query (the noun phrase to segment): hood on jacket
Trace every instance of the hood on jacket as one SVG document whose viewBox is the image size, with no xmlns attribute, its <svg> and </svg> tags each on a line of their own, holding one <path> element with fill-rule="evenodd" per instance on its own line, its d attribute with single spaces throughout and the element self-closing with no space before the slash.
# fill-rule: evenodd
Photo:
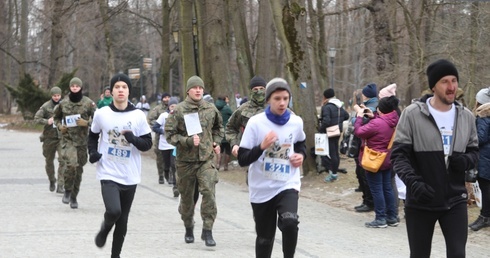
<svg viewBox="0 0 490 258">
<path fill-rule="evenodd" d="M 490 103 L 487 103 L 482 105 L 476 109 L 476 116 L 483 118 L 484 117 L 490 117 Z"/>
<path fill-rule="evenodd" d="M 331 103 L 335 105 L 339 108 L 342 107 L 342 103 L 339 99 L 335 98 L 330 98 L 332 99 L 329 99 L 328 103 Z"/>
<path fill-rule="evenodd" d="M 220 99 L 217 99 L 215 103 L 216 108 L 219 110 L 220 110 L 227 104 L 224 100 Z"/>
</svg>

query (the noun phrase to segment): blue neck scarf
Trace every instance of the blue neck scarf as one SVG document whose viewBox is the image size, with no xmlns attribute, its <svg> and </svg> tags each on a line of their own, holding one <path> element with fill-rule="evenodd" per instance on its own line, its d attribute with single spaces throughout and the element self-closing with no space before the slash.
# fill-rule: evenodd
<svg viewBox="0 0 490 258">
<path fill-rule="evenodd" d="M 276 115 L 271 112 L 270 107 L 271 106 L 267 106 L 265 110 L 266 117 L 272 122 L 279 125 L 283 125 L 287 123 L 289 121 L 291 113 L 289 110 L 285 110 L 287 111 L 283 114 L 281 115 Z"/>
</svg>

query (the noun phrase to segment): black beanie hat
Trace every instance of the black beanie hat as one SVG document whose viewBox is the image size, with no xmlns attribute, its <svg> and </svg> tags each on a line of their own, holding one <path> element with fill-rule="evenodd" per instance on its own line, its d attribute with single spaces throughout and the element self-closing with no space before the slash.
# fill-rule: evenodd
<svg viewBox="0 0 490 258">
<path fill-rule="evenodd" d="M 368 98 L 373 98 L 377 97 L 377 88 L 376 84 L 372 83 L 368 84 L 362 89 L 362 94 Z"/>
<path fill-rule="evenodd" d="M 110 90 L 112 94 L 113 88 L 116 82 L 121 81 L 125 82 L 128 86 L 129 92 L 130 95 L 131 93 L 132 86 L 130 78 L 126 75 L 122 73 L 121 73 L 114 75 L 111 80 L 110 85 Z"/>
<path fill-rule="evenodd" d="M 458 72 L 454 64 L 447 60 L 443 59 L 439 59 L 428 66 L 426 71 L 428 78 L 429 87 L 432 91 L 432 89 L 439 80 L 444 77 L 450 75 L 454 75 L 457 79 L 459 83 L 459 79 Z"/>
<path fill-rule="evenodd" d="M 323 96 L 327 99 L 329 99 L 335 96 L 335 93 L 333 89 L 329 88 L 330 89 L 326 89 L 323 93 Z"/>
<path fill-rule="evenodd" d="M 166 97 L 171 97 L 171 95 L 169 93 L 165 92 L 162 94 L 161 100 L 162 99 Z"/>
<path fill-rule="evenodd" d="M 393 111 L 398 107 L 399 101 L 395 96 L 391 96 L 389 97 L 385 97 L 379 100 L 378 107 L 379 111 L 383 113 L 383 114 L 387 114 Z"/>
<path fill-rule="evenodd" d="M 268 84 L 267 83 L 262 77 L 257 75 L 258 76 L 255 76 L 251 79 L 249 87 L 252 89 L 255 87 L 260 86 L 264 87 Z"/>
</svg>

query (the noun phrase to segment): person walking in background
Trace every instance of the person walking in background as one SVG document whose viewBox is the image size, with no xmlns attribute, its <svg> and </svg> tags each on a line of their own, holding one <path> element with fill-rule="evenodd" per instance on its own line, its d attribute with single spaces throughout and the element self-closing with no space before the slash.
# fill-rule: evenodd
<svg viewBox="0 0 490 258">
<path fill-rule="evenodd" d="M 481 207 L 480 214 L 476 220 L 469 225 L 470 230 L 477 231 L 483 228 L 490 226 L 490 88 L 483 88 L 476 95 L 476 104 L 475 108 L 476 118 L 476 123 L 479 147 L 478 174 L 478 184 L 481 191 Z"/>
<path fill-rule="evenodd" d="M 173 191 L 174 197 L 179 197 L 179 192 L 176 185 L 175 164 L 175 158 L 172 154 L 175 148 L 175 147 L 167 142 L 164 129 L 169 114 L 173 111 L 175 107 L 178 103 L 178 99 L 175 97 L 171 97 L 168 103 L 169 110 L 160 114 L 158 118 L 154 123 L 152 127 L 153 131 L 160 136 L 158 144 L 158 148 L 161 155 L 163 159 L 164 169 L 164 176 L 167 182 L 173 185 Z"/>
<path fill-rule="evenodd" d="M 54 120 L 58 128 L 62 134 L 62 157 L 66 165 L 64 173 L 64 185 L 65 191 L 62 199 L 62 203 L 69 204 L 72 209 L 78 208 L 77 198 L 80 188 L 83 171 L 83 167 L 87 162 L 87 141 L 89 122 L 93 117 L 96 107 L 94 102 L 82 94 L 82 82 L 79 78 L 75 77 L 70 80 L 69 87 L 70 91 L 67 98 L 63 99 L 54 109 Z"/>
<path fill-rule="evenodd" d="M 148 115 L 148 121 L 151 127 L 154 127 L 155 122 L 162 113 L 167 112 L 168 108 L 168 104 L 171 97 L 168 93 L 164 92 L 161 96 L 161 102 L 150 111 Z M 159 184 L 165 184 L 164 171 L 164 159 L 161 152 L 158 147 L 160 139 L 160 133 L 155 133 L 154 139 L 153 143 L 156 156 L 156 161 L 158 176 L 158 180 Z"/>
<path fill-rule="evenodd" d="M 399 119 L 398 113 L 395 110 L 398 105 L 398 100 L 395 96 L 391 96 L 380 99 L 377 110 L 377 116 L 372 119 L 366 124 L 362 123 L 362 117 L 366 114 L 364 109 L 357 105 L 353 106 L 358 116 L 355 123 L 355 134 L 363 140 L 360 150 L 359 159 L 360 162 L 365 154 L 363 150 L 365 145 L 372 149 L 381 152 L 388 153 L 383 163 L 378 171 L 366 171 L 366 176 L 373 199 L 374 203 L 375 217 L 373 221 L 364 223 L 366 227 L 375 228 L 384 228 L 388 226 L 396 226 L 399 224 L 398 219 L 398 213 L 395 206 L 395 198 L 392 188 L 392 172 L 390 158 L 390 151 L 388 147 Z M 371 111 L 368 116 L 374 115 Z"/>
<path fill-rule="evenodd" d="M 255 225 L 256 234 L 255 251 L 256 257 L 271 257 L 276 229 L 277 226 L 282 232 L 282 244 L 284 257 L 294 257 L 298 236 L 298 200 L 301 183 L 300 176 L 300 168 L 306 156 L 305 137 L 302 119 L 291 112 L 288 108 L 289 102 L 292 96 L 288 83 L 283 78 L 274 78 L 266 85 L 266 100 L 269 104 L 264 112 L 250 118 L 243 134 L 238 153 L 238 159 L 240 166 L 249 166 L 249 192 Z"/>
<path fill-rule="evenodd" d="M 165 126 L 165 134 L 167 142 L 176 147 L 177 186 L 181 195 L 179 209 L 186 231 L 184 239 L 186 243 L 194 243 L 194 212 L 195 206 L 194 195 L 196 184 L 202 196 L 201 213 L 203 224 L 201 239 L 205 241 L 205 246 L 215 246 L 216 242 L 213 238 L 212 231 L 217 212 L 215 196 L 215 186 L 218 181 L 218 172 L 214 166 L 213 161 L 214 155 L 220 152 L 220 143 L 224 135 L 221 115 L 214 105 L 203 100 L 203 95 L 205 87 L 201 77 L 193 76 L 188 79 L 186 87 L 187 93 L 186 99 L 175 107 L 172 114 L 167 118 Z"/>
<path fill-rule="evenodd" d="M 230 143 L 224 137 L 220 144 L 221 153 L 220 154 L 220 158 L 217 164 L 217 168 L 218 170 L 223 166 L 224 171 L 228 171 L 228 164 L 230 160 L 231 150 Z M 219 96 L 216 101 L 215 105 L 220 112 L 222 117 L 223 123 L 224 128 L 226 128 L 228 121 L 232 114 L 233 113 L 231 109 L 228 105 L 226 101 L 227 96 Z"/>
<path fill-rule="evenodd" d="M 240 107 L 242 100 L 240 93 L 236 93 L 235 96 L 236 106 L 237 108 Z"/>
<path fill-rule="evenodd" d="M 100 248 L 104 246 L 108 235 L 111 229 L 115 225 L 112 244 L 111 257 L 119 257 L 125 239 L 129 214 L 137 186 L 141 181 L 141 159 L 140 152 L 150 150 L 152 145 L 151 130 L 143 112 L 135 108 L 128 100 L 132 87 L 130 79 L 124 74 L 117 74 L 111 78 L 110 88 L 115 100 L 108 106 L 102 108 L 95 113 L 88 138 L 88 150 L 90 163 L 97 162 L 96 175 L 101 184 L 101 193 L 105 208 L 104 218 L 100 230 L 95 238 L 95 245 Z"/>
<path fill-rule="evenodd" d="M 440 59 L 430 64 L 427 69 L 428 83 L 433 95 L 426 95 L 403 110 L 397 128 L 391 156 L 393 168 L 407 188 L 405 206 L 406 225 L 411 257 L 430 257 L 432 240 L 435 224 L 438 220 L 445 239 L 447 257 L 465 257 L 468 231 L 467 192 L 465 185 L 465 171 L 474 168 L 478 159 L 478 139 L 476 129 L 475 118 L 471 112 L 455 101 L 459 80 L 458 72 L 454 64 L 444 59 Z"/>
<path fill-rule="evenodd" d="M 140 97 L 140 103 L 139 101 L 136 105 L 136 108 L 141 110 L 145 113 L 145 117 L 146 115 L 147 117 L 150 110 L 150 106 L 149 103 L 147 103 L 145 94 Z"/>
<path fill-rule="evenodd" d="M 63 176 L 65 163 L 62 158 L 61 151 L 60 136 L 57 128 L 54 122 L 53 113 L 54 107 L 60 103 L 62 91 L 59 87 L 53 86 L 50 91 L 51 99 L 43 104 L 35 114 L 34 119 L 36 123 L 44 125 L 43 131 L 40 137 L 40 141 L 42 142 L 43 155 L 45 158 L 45 170 L 49 180 L 49 189 L 52 193 L 56 189 L 56 193 L 64 193 L 64 178 Z M 58 179 L 56 179 L 54 162 L 56 151 L 58 154 Z M 57 180 L 57 186 L 55 185 Z"/>
<path fill-rule="evenodd" d="M 326 89 L 323 94 L 323 98 L 321 112 L 319 130 L 320 133 L 325 133 L 327 128 L 328 127 L 338 125 L 341 133 L 343 130 L 343 121 L 348 120 L 350 115 L 342 108 L 342 104 L 340 100 L 335 97 L 335 93 L 333 89 Z M 325 182 L 332 182 L 336 180 L 338 176 L 337 174 L 339 167 L 340 162 L 339 145 L 340 135 L 331 137 L 328 138 L 329 150 L 329 156 L 322 156 L 322 166 L 328 170 L 329 175 L 326 175 Z"/>
<path fill-rule="evenodd" d="M 102 108 L 102 107 L 110 105 L 110 102 L 111 104 L 113 100 L 113 96 L 112 98 L 110 87 L 105 87 L 103 95 L 102 93 L 100 99 L 97 103 L 97 108 Z"/>
</svg>

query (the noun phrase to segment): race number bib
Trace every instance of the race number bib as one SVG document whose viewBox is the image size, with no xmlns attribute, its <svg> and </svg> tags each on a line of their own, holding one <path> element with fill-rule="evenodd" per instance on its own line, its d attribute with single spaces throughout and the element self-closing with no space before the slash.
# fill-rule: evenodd
<svg viewBox="0 0 490 258">
<path fill-rule="evenodd" d="M 81 117 L 80 114 L 76 114 L 74 115 L 70 115 L 65 117 L 66 126 L 69 127 L 75 127 L 77 126 L 76 121 L 78 119 Z"/>
<path fill-rule="evenodd" d="M 264 176 L 269 179 L 281 181 L 286 181 L 290 178 L 291 174 L 291 165 L 289 161 L 287 160 L 276 158 L 264 158 L 264 166 L 263 168 Z"/>
<path fill-rule="evenodd" d="M 108 159 L 114 162 L 125 164 L 128 164 L 131 157 L 131 147 L 120 146 L 117 146 L 113 147 L 109 147 L 108 150 Z"/>
</svg>

